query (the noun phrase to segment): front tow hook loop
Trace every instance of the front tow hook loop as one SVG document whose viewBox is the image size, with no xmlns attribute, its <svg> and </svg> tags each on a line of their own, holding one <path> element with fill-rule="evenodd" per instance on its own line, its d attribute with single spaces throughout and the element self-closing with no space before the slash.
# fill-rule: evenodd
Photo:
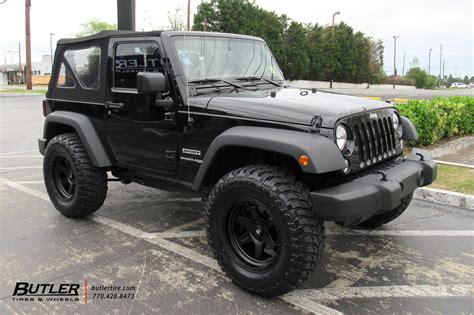
<svg viewBox="0 0 474 315">
<path fill-rule="evenodd" d="M 420 156 L 420 161 L 424 161 L 425 160 L 423 154 L 422 154 L 418 152 L 414 153 L 419 156 Z"/>
<path fill-rule="evenodd" d="M 384 181 L 388 181 L 386 173 L 380 170 L 377 171 L 377 172 L 382 175 L 382 179 L 380 180 Z"/>
</svg>

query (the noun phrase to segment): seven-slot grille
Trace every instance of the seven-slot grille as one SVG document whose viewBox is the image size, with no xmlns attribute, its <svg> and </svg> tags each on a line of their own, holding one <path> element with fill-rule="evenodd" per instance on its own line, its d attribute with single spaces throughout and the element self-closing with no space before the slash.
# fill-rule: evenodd
<svg viewBox="0 0 474 315">
<path fill-rule="evenodd" d="M 393 110 L 383 110 L 347 118 L 344 121 L 351 129 L 355 143 L 354 153 L 348 158 L 351 165 L 351 171 L 356 171 L 379 162 L 387 159 L 397 154 L 397 152 L 401 152 L 399 137 L 393 127 L 392 118 Z"/>
</svg>

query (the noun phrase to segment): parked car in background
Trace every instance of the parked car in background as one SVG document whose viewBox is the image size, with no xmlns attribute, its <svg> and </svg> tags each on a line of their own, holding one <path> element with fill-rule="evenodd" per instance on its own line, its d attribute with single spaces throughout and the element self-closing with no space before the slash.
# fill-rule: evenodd
<svg viewBox="0 0 474 315">
<path fill-rule="evenodd" d="M 474 88 L 474 82 L 471 82 L 469 85 L 470 88 Z"/>
<path fill-rule="evenodd" d="M 470 88 L 470 85 L 464 84 L 466 83 L 458 82 L 453 82 L 450 87 L 451 88 Z"/>
</svg>

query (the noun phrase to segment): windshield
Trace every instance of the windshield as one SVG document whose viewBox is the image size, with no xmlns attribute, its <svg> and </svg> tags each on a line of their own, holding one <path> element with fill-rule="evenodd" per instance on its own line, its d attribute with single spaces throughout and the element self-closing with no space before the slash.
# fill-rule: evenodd
<svg viewBox="0 0 474 315">
<path fill-rule="evenodd" d="M 213 79 L 220 79 L 229 80 L 247 77 L 253 77 L 262 78 L 270 80 L 284 80 L 283 75 L 276 61 L 267 45 L 261 41 L 249 39 L 208 36 L 180 36 L 173 38 L 174 46 L 178 55 L 188 81 L 195 81 Z"/>
</svg>

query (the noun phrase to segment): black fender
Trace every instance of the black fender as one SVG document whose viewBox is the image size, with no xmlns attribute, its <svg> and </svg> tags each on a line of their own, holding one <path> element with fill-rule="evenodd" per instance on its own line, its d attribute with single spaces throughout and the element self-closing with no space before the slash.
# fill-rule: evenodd
<svg viewBox="0 0 474 315">
<path fill-rule="evenodd" d="M 108 167 L 113 165 L 90 119 L 86 116 L 80 113 L 61 111 L 56 111 L 46 116 L 45 123 L 44 122 L 43 140 L 46 142 L 56 135 L 55 129 L 58 125 L 64 125 L 72 127 L 79 135 L 94 165 L 98 167 Z"/>
<path fill-rule="evenodd" d="M 229 146 L 236 146 L 261 149 L 264 150 L 288 155 L 298 161 L 300 155 L 304 154 L 310 157 L 310 163 L 306 166 L 299 165 L 304 173 L 319 174 L 342 169 L 346 167 L 344 159 L 340 151 L 334 142 L 323 136 L 313 133 L 260 127 L 238 126 L 227 130 L 214 139 L 206 153 L 193 183 L 193 190 L 198 191 L 200 190 L 207 173 L 211 169 L 220 150 Z"/>
<path fill-rule="evenodd" d="M 418 138 L 418 134 L 414 125 L 409 119 L 403 116 L 400 116 L 400 118 L 403 130 L 402 138 L 406 140 L 417 140 Z"/>
</svg>

